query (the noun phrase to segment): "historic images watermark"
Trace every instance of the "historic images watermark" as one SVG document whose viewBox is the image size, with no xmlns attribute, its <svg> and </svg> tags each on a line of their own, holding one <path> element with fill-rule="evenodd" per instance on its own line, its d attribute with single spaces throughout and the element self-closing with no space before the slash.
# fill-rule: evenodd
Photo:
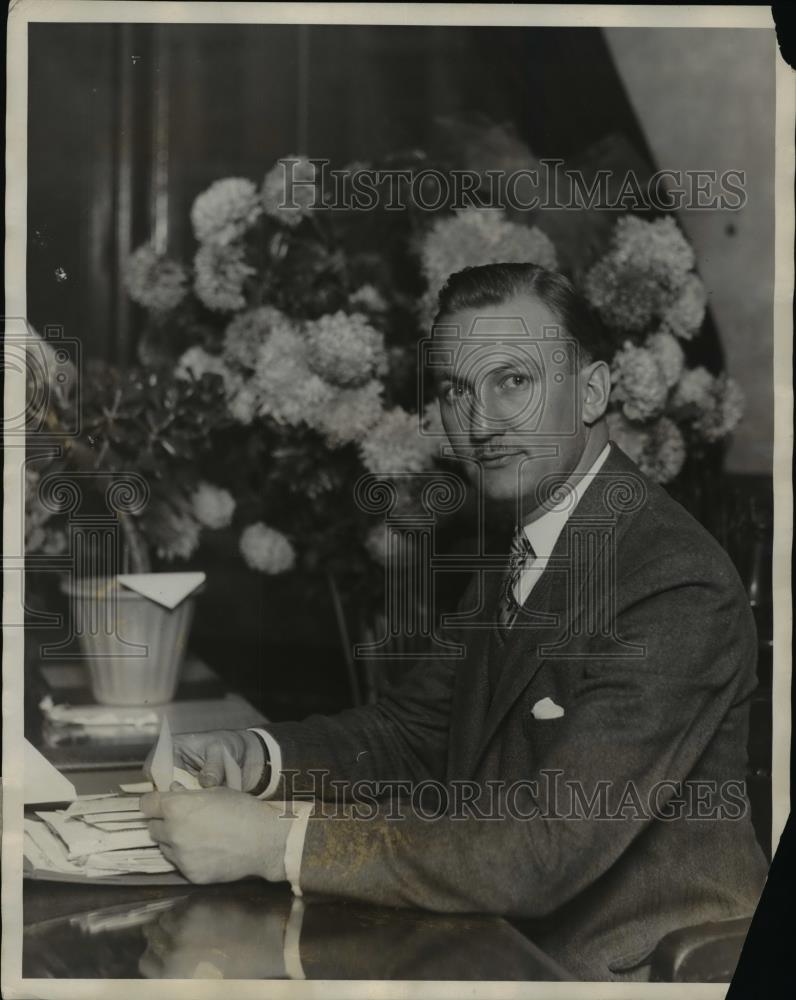
<svg viewBox="0 0 796 1000">
<path fill-rule="evenodd" d="M 749 809 L 744 780 L 659 779 L 644 786 L 630 779 L 620 783 L 598 779 L 586 784 L 580 779 L 568 778 L 562 769 L 541 769 L 534 779 L 473 781 L 455 779 L 446 783 L 431 778 L 415 782 L 406 779 L 343 781 L 331 779 L 328 771 L 319 768 L 300 775 L 301 787 L 296 788 L 297 771 L 284 770 L 282 799 L 271 800 L 282 805 L 285 815 L 291 815 L 291 802 L 304 800 L 321 801 L 324 818 L 399 821 L 412 817 L 431 822 L 439 819 L 493 821 L 593 821 L 620 822 L 741 820 Z"/>
<path fill-rule="evenodd" d="M 747 203 L 746 172 L 740 169 L 659 169 L 644 177 L 630 168 L 620 174 L 604 168 L 590 172 L 566 167 L 561 159 L 540 159 L 534 167 L 511 170 L 489 169 L 482 172 L 466 169 L 444 171 L 436 167 L 391 169 L 361 166 L 333 169 L 328 158 L 284 158 L 279 161 L 283 174 L 284 199 L 279 209 L 370 211 L 380 208 L 389 211 L 404 211 L 411 207 L 431 212 L 447 209 L 488 208 L 519 211 L 588 209 L 619 212 L 642 211 L 720 210 L 739 211 Z"/>
</svg>

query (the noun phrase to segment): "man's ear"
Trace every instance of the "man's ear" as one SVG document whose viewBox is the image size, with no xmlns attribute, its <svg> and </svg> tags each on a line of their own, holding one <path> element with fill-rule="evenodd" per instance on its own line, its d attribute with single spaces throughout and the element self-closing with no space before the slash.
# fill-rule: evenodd
<svg viewBox="0 0 796 1000">
<path fill-rule="evenodd" d="M 582 418 L 584 423 L 588 425 L 596 423 L 604 414 L 608 405 L 611 388 L 611 378 L 610 369 L 607 363 L 603 361 L 596 361 L 582 368 L 580 375 L 582 400 Z"/>
</svg>

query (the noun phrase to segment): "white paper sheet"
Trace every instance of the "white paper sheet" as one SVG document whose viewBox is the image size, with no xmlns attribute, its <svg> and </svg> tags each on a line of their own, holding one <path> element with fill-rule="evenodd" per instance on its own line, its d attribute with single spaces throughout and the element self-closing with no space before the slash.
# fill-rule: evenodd
<svg viewBox="0 0 796 1000">
<path fill-rule="evenodd" d="M 91 814 L 140 812 L 141 796 L 121 796 L 110 794 L 102 797 L 81 797 L 67 807 L 65 814 L 70 817 Z"/>
<path fill-rule="evenodd" d="M 24 744 L 24 804 L 29 805 L 44 803 L 71 802 L 77 798 L 75 786 L 55 768 L 26 738 Z"/>
<path fill-rule="evenodd" d="M 174 866 L 167 860 L 149 834 L 148 822 L 141 809 L 141 795 L 154 789 L 168 791 L 176 780 L 188 789 L 200 789 L 198 779 L 185 770 L 173 767 L 173 748 L 169 724 L 164 717 L 151 771 L 156 783 L 142 782 L 121 787 L 137 794 L 98 794 L 76 797 L 73 786 L 68 782 L 73 800 L 64 810 L 37 810 L 38 820 L 25 818 L 24 850 L 27 863 L 38 870 L 100 878 L 125 874 L 160 874 L 175 871 Z M 59 795 L 52 799 L 54 783 L 65 792 L 62 783 L 54 781 L 52 771 L 59 780 L 61 776 L 43 757 L 45 767 L 40 768 L 45 779 L 38 784 L 46 790 L 42 802 L 63 801 Z M 225 761 L 228 784 L 240 783 L 240 769 L 231 757 Z"/>
<path fill-rule="evenodd" d="M 111 823 L 120 823 L 129 824 L 133 822 L 138 822 L 147 820 L 144 813 L 139 810 L 132 810 L 128 812 L 89 813 L 82 815 L 80 818 L 83 822 L 92 825 L 97 825 Z"/>
<path fill-rule="evenodd" d="M 108 832 L 87 824 L 79 818 L 69 818 L 62 812 L 37 811 L 36 815 L 45 822 L 48 826 L 66 845 L 68 859 L 85 858 L 107 852 L 157 846 L 150 836 L 148 827 L 141 830 Z"/>
<path fill-rule="evenodd" d="M 184 573 L 156 573 L 126 574 L 117 576 L 122 585 L 171 610 L 175 608 L 188 596 L 204 583 L 206 576 L 204 572 L 188 572 Z"/>
<path fill-rule="evenodd" d="M 164 716 L 150 767 L 150 772 L 155 788 L 162 793 L 169 790 L 174 779 L 173 746 L 170 727 L 167 718 Z"/>
</svg>

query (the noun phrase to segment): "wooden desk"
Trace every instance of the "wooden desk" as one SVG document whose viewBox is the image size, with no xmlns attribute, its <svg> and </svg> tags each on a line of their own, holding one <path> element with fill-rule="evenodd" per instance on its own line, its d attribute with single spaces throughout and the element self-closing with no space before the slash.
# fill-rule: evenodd
<svg viewBox="0 0 796 1000">
<path fill-rule="evenodd" d="M 33 978 L 197 978 L 259 979 L 288 978 L 283 951 L 285 928 L 293 910 L 293 897 L 287 887 L 252 880 L 221 886 L 134 889 L 30 883 L 24 885 L 23 976 Z M 361 905 L 318 897 L 305 899 L 298 923 L 291 919 L 302 970 L 306 979 L 469 980 L 555 981 L 573 978 L 507 921 L 489 916 L 450 916 Z"/>
<path fill-rule="evenodd" d="M 289 887 L 252 880 L 225 885 L 120 887 L 97 882 L 88 885 L 27 881 L 23 885 L 23 976 L 30 978 L 197 978 L 264 979 L 288 977 L 283 948 L 287 921 L 295 911 Z M 416 911 L 371 907 L 330 899 L 305 899 L 295 940 L 304 976 L 309 979 L 435 980 L 559 980 L 571 977 L 506 920 L 487 916 L 446 916 Z M 113 791 L 122 782 L 142 780 L 140 766 L 150 744 L 68 743 L 41 749 L 60 768 L 67 771 L 79 794 Z M 262 724 L 266 719 L 238 695 L 180 700 L 165 708 L 175 732 Z"/>
</svg>

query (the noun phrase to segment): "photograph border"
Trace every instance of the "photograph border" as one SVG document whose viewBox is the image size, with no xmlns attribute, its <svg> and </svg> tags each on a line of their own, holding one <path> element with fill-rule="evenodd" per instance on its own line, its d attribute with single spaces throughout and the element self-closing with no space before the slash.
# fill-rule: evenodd
<svg viewBox="0 0 796 1000">
<path fill-rule="evenodd" d="M 27 99 L 28 44 L 27 25 L 33 22 L 154 22 L 189 23 L 471 25 L 722 28 L 770 29 L 774 45 L 774 27 L 768 7 L 562 5 L 418 4 L 124 3 L 81 0 L 20 0 L 9 7 L 7 46 L 6 231 L 6 316 L 26 317 Z M 22 617 L 24 582 L 22 522 L 24 504 L 17 471 L 24 468 L 24 439 L 9 439 L 5 448 L 3 542 L 3 673 L 2 988 L 4 997 L 80 997 L 119 996 L 200 999 L 230 992 L 230 981 L 219 981 L 56 980 L 22 979 L 22 868 L 24 631 Z M 796 85 L 793 71 L 778 54 L 776 72 L 774 360 L 772 395 L 775 410 L 773 598 L 774 602 L 772 790 L 772 845 L 775 850 L 790 807 L 791 683 L 791 551 L 793 507 L 791 485 L 793 409 L 792 386 L 792 313 L 794 278 L 794 171 L 796 164 L 792 127 L 796 110 Z M 442 982 L 341 980 L 337 981 L 268 981 L 268 997 L 366 998 L 432 997 L 458 999 L 464 993 L 493 998 L 587 998 L 598 992 L 602 998 L 717 998 L 725 995 L 728 984 L 453 981 Z M 25 405 L 25 372 L 5 370 L 4 424 Z M 262 997 L 265 981 L 235 981 L 234 998 Z"/>
</svg>

